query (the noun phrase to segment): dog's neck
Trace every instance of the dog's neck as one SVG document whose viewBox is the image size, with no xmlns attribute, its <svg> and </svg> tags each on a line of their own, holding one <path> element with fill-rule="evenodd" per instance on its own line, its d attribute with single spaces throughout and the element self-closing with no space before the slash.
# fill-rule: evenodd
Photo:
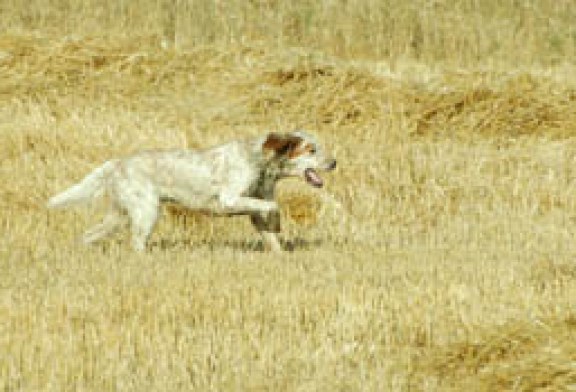
<svg viewBox="0 0 576 392">
<path fill-rule="evenodd" d="M 249 196 L 267 200 L 273 200 L 275 195 L 275 190 L 276 184 L 282 177 L 281 173 L 283 162 L 279 157 L 272 155 L 263 151 L 264 138 L 263 138 L 256 141 L 252 146 L 252 158 L 253 168 L 257 173 L 247 192 Z"/>
<path fill-rule="evenodd" d="M 276 159 L 272 159 L 260 168 L 258 175 L 248 191 L 250 195 L 257 198 L 270 200 L 274 199 L 276 183 L 281 179 L 281 171 L 280 162 Z"/>
</svg>

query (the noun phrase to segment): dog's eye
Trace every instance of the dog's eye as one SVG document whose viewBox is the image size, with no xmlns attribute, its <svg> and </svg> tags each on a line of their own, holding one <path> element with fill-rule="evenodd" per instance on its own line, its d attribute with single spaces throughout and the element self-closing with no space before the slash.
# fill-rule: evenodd
<svg viewBox="0 0 576 392">
<path fill-rule="evenodd" d="M 311 147 L 309 151 L 310 151 L 310 154 L 315 154 L 317 151 L 315 147 Z"/>
</svg>

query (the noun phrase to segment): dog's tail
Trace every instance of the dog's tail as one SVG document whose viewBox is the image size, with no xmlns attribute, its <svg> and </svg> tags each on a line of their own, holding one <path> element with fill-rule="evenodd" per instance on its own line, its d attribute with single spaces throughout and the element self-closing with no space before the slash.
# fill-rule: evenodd
<svg viewBox="0 0 576 392">
<path fill-rule="evenodd" d="M 74 185 L 63 192 L 54 196 L 48 201 L 47 206 L 50 208 L 56 208 L 65 207 L 86 202 L 103 194 L 105 187 L 105 182 L 108 175 L 118 162 L 115 160 L 110 160 L 94 170 L 89 174 L 80 182 Z"/>
</svg>

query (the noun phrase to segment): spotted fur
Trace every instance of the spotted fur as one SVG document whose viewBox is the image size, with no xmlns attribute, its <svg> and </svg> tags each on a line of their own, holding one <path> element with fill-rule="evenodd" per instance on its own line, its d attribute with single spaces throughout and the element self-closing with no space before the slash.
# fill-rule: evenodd
<svg viewBox="0 0 576 392">
<path fill-rule="evenodd" d="M 127 221 L 131 224 L 133 248 L 142 252 L 157 220 L 160 203 L 171 202 L 214 215 L 249 215 L 253 224 L 262 235 L 266 248 L 277 251 L 281 249 L 276 235 L 280 230 L 280 216 L 274 196 L 276 183 L 283 178 L 294 176 L 302 177 L 315 186 L 323 185 L 316 170 L 333 170 L 337 161 L 326 157 L 321 147 L 313 136 L 302 131 L 283 134 L 272 133 L 260 138 L 232 142 L 201 151 L 183 150 L 141 152 L 125 158 L 109 160 L 86 176 L 82 181 L 50 199 L 47 205 L 52 208 L 66 206 L 87 201 L 105 193 L 109 196 L 109 209 L 102 222 L 85 233 L 83 242 L 92 243 L 115 231 Z"/>
</svg>

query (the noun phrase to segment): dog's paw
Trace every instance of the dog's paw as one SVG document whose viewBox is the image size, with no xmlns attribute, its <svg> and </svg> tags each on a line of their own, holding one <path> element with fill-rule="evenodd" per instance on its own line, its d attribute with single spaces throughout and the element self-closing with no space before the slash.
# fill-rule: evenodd
<svg viewBox="0 0 576 392">
<path fill-rule="evenodd" d="M 278 204 L 274 201 L 268 201 L 266 204 L 263 212 L 267 213 L 268 214 L 275 213 L 279 212 L 279 208 Z"/>
</svg>

